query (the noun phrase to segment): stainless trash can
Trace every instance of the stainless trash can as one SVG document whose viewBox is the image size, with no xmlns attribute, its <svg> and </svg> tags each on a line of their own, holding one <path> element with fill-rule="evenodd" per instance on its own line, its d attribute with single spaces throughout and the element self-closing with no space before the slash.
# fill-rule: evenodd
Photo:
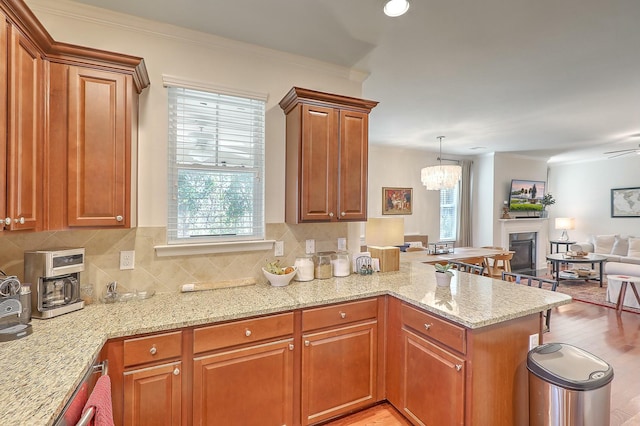
<svg viewBox="0 0 640 426">
<path fill-rule="evenodd" d="M 613 370 L 609 364 L 590 353 L 569 344 L 551 343 L 536 347 L 529 352 L 527 359 L 527 367 L 529 371 L 529 410 L 530 426 L 544 425 L 561 426 L 608 426 L 610 422 L 610 399 Z"/>
</svg>

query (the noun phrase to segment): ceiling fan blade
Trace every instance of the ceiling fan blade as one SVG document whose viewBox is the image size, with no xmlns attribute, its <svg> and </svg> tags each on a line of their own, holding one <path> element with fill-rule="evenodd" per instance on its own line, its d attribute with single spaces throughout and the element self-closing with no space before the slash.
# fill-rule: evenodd
<svg viewBox="0 0 640 426">
<path fill-rule="evenodd" d="M 633 148 L 635 149 L 629 149 L 613 151 L 604 152 L 604 154 L 612 154 L 616 153 L 631 152 L 637 151 L 637 149 Z"/>
<path fill-rule="evenodd" d="M 628 152 L 621 152 L 614 155 L 607 157 L 610 159 L 616 158 L 622 156 L 628 155 L 639 151 L 637 150 L 625 150 Z M 616 151 L 612 152 L 615 153 L 615 152 Z"/>
</svg>

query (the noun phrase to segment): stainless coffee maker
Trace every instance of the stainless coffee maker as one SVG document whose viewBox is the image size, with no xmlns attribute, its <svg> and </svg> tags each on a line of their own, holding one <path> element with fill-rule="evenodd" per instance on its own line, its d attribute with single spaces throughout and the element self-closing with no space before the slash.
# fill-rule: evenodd
<svg viewBox="0 0 640 426">
<path fill-rule="evenodd" d="M 45 319 L 82 309 L 84 304 L 80 297 L 80 274 L 84 269 L 85 248 L 61 248 L 52 250 L 26 251 L 24 260 L 25 274 L 24 282 L 32 283 L 32 313 L 33 317 Z"/>
<path fill-rule="evenodd" d="M 32 327 L 30 323 L 31 317 L 31 303 L 29 291 L 29 286 L 23 286 L 16 276 L 9 276 L 0 270 L 0 342 L 5 341 L 13 340 L 30 335 L 32 332 Z"/>
</svg>

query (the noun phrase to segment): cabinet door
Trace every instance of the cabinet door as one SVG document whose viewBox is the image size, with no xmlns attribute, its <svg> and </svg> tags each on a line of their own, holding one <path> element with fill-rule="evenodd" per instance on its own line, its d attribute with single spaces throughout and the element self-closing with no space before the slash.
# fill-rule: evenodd
<svg viewBox="0 0 640 426">
<path fill-rule="evenodd" d="M 293 373 L 294 363 L 293 338 L 281 341 L 258 345 L 195 358 L 193 368 L 193 425 L 293 425 Z"/>
<path fill-rule="evenodd" d="M 403 375 L 402 379 L 403 385 L 403 414 L 418 424 L 430 426 L 443 425 L 464 425 L 465 361 L 436 345 L 406 330 L 403 330 L 404 350 Z"/>
<path fill-rule="evenodd" d="M 69 227 L 94 226 L 130 226 L 130 200 L 127 194 L 130 190 L 131 174 L 130 168 L 131 156 L 130 150 L 131 140 L 130 132 L 131 122 L 127 119 L 131 105 L 131 100 L 127 88 L 127 75 L 75 67 L 69 69 L 69 110 L 68 205 L 68 223 Z"/>
<path fill-rule="evenodd" d="M 9 91 L 7 158 L 7 216 L 12 220 L 8 228 L 12 230 L 37 229 L 41 226 L 42 192 L 42 108 L 44 103 L 42 94 L 43 64 L 39 53 L 33 44 L 16 29 L 9 25 L 8 29 L 11 37 L 9 59 Z"/>
<path fill-rule="evenodd" d="M 124 372 L 124 425 L 151 426 L 171 425 L 175 426 L 181 424 L 181 409 L 182 371 L 180 362 L 172 363 Z"/>
<path fill-rule="evenodd" d="M 335 109 L 304 104 L 302 108 L 302 119 L 301 164 L 299 180 L 300 202 L 300 220 L 305 221 L 331 221 L 337 215 L 336 198 L 338 171 L 338 154 L 337 149 L 338 127 L 338 113 Z"/>
<path fill-rule="evenodd" d="M 338 211 L 340 220 L 367 220 L 367 205 L 368 151 L 368 114 L 359 112 L 340 110 L 339 171 Z"/>
<path fill-rule="evenodd" d="M 0 178 L 2 181 L 0 184 L 0 230 L 5 228 L 4 220 L 8 215 L 6 201 L 7 191 L 6 179 L 7 175 L 6 164 L 7 142 L 7 124 L 8 98 L 7 91 L 9 74 L 8 73 L 8 23 L 4 14 L 0 11 L 0 108 L 3 112 L 0 115 Z"/>
<path fill-rule="evenodd" d="M 302 424 L 312 424 L 369 405 L 376 401 L 377 359 L 377 320 L 321 332 L 303 335 L 302 362 Z"/>
</svg>

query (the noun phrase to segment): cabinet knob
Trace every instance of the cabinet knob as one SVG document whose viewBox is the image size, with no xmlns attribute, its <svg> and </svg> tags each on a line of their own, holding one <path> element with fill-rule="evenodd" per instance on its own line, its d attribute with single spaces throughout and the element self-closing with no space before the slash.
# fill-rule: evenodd
<svg viewBox="0 0 640 426">
<path fill-rule="evenodd" d="M 332 213 L 331 211 L 329 214 L 330 217 L 333 217 L 334 215 L 333 211 Z"/>
<path fill-rule="evenodd" d="M 246 337 L 250 337 L 252 333 L 251 330 L 247 329 L 245 331 L 245 335 Z"/>
<path fill-rule="evenodd" d="M 343 319 L 347 318 L 346 317 L 346 313 L 344 312 L 340 312 L 340 317 Z"/>
<path fill-rule="evenodd" d="M 347 214 L 345 212 L 341 212 L 341 216 L 345 216 Z"/>
<path fill-rule="evenodd" d="M 121 222 L 123 220 L 123 216 L 119 215 L 117 215 L 115 219 L 117 220 L 115 221 Z"/>
<path fill-rule="evenodd" d="M 5 217 L 7 218 L 3 219 L 3 224 L 6 225 L 10 225 L 11 223 L 11 218 L 9 217 Z"/>
<path fill-rule="evenodd" d="M 157 353 L 157 349 L 155 345 L 154 345 L 150 348 L 149 352 L 151 355 L 155 355 Z"/>
<path fill-rule="evenodd" d="M 462 365 L 460 364 L 456 364 L 455 367 L 456 371 L 461 371 L 462 367 Z"/>
<path fill-rule="evenodd" d="M 176 367 L 173 372 L 173 374 L 177 376 L 178 374 L 179 376 L 180 372 L 179 368 Z"/>
<path fill-rule="evenodd" d="M 289 350 L 294 350 L 294 344 L 289 344 Z"/>
<path fill-rule="evenodd" d="M 306 346 L 310 346 L 310 341 L 306 340 L 305 339 L 304 345 Z"/>
<path fill-rule="evenodd" d="M 19 217 L 21 218 L 16 218 L 14 219 L 14 223 L 24 224 L 25 222 L 25 221 L 24 217 Z"/>
<path fill-rule="evenodd" d="M 425 323 L 424 325 L 426 330 L 430 330 L 430 329 L 432 325 L 433 324 L 429 324 Z"/>
</svg>

